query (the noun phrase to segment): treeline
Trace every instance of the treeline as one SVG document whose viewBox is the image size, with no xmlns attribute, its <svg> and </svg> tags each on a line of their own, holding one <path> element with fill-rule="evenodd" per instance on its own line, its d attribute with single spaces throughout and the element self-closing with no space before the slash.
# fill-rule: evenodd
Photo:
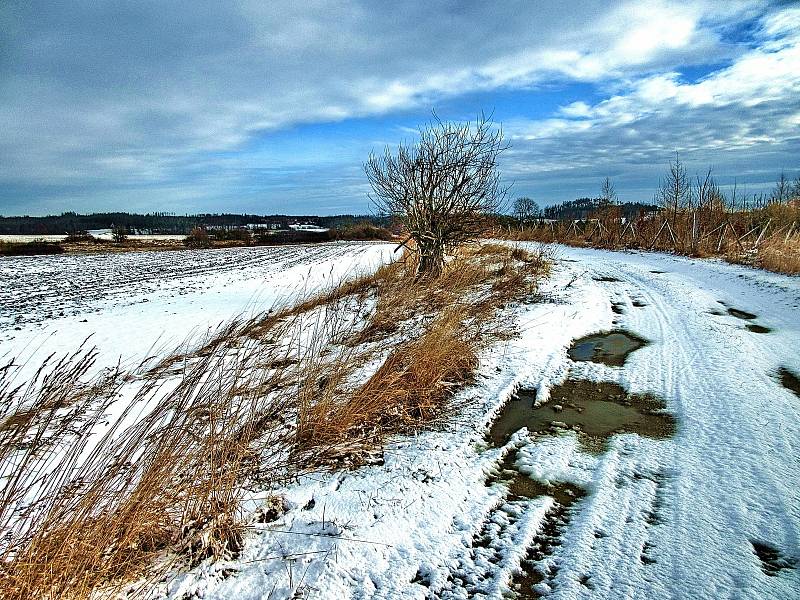
<svg viewBox="0 0 800 600">
<path fill-rule="evenodd" d="M 585 220 L 609 204 L 604 198 L 591 198 L 585 197 L 545 207 L 542 212 L 543 218 L 555 220 Z M 633 219 L 641 215 L 658 211 L 659 207 L 655 205 L 637 202 L 625 202 L 614 205 L 619 210 L 622 216 L 628 219 Z"/>
<path fill-rule="evenodd" d="M 163 212 L 143 214 L 120 212 L 81 214 L 73 212 L 66 212 L 61 214 L 41 217 L 23 216 L 0 217 L 0 235 L 58 235 L 103 229 L 122 228 L 131 233 L 184 235 L 199 227 L 222 228 L 238 228 L 253 224 L 268 226 L 280 230 L 288 230 L 290 224 L 301 223 L 330 228 L 342 229 L 368 220 L 378 225 L 389 225 L 384 218 L 360 215 L 336 215 L 332 216 L 290 215 L 216 214 L 178 215 Z"/>
</svg>

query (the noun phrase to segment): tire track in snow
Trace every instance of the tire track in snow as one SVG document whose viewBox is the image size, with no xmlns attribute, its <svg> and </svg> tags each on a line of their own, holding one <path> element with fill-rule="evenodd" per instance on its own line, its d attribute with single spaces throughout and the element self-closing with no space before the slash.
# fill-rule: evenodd
<svg viewBox="0 0 800 600">
<path fill-rule="evenodd" d="M 683 583 L 668 593 L 674 597 L 712 597 L 722 589 L 744 588 L 755 597 L 771 597 L 771 593 L 755 573 L 742 574 L 756 566 L 747 539 L 780 532 L 785 546 L 797 548 L 797 505 L 792 506 L 785 476 L 765 467 L 764 450 L 744 446 L 770 438 L 752 418 L 753 411 L 745 407 L 755 399 L 774 396 L 775 386 L 764 373 L 755 373 L 749 383 L 736 374 L 737 358 L 759 355 L 759 340 L 736 330 L 726 332 L 710 326 L 702 304 L 709 300 L 704 290 L 695 289 L 683 279 L 666 275 L 656 278 L 623 260 L 603 261 L 602 275 L 620 279 L 620 283 L 607 283 L 608 289 L 624 286 L 628 301 L 636 297 L 646 299 L 648 306 L 629 309 L 621 321 L 625 327 L 656 342 L 633 355 L 625 378 L 635 385 L 650 385 L 666 399 L 669 407 L 681 417 L 682 424 L 672 452 L 658 458 L 663 466 L 677 475 L 673 488 L 661 500 L 671 505 L 668 523 L 658 525 L 652 548 L 658 579 Z M 774 505 L 765 508 L 758 499 L 773 498 Z M 725 460 L 732 448 L 739 460 Z M 641 581 L 645 589 L 652 586 L 649 576 Z M 697 507 L 699 498 L 712 505 Z M 621 553 L 620 562 L 630 560 Z"/>
</svg>

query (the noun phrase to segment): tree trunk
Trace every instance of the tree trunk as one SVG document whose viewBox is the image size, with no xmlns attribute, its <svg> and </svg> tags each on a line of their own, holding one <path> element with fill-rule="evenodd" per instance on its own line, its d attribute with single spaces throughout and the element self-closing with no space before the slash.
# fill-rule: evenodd
<svg viewBox="0 0 800 600">
<path fill-rule="evenodd" d="M 423 242 L 417 241 L 417 246 L 419 254 L 419 260 L 417 270 L 417 279 L 425 277 L 434 278 L 438 277 L 442 273 L 444 266 L 444 250 L 441 243 L 427 240 Z"/>
</svg>

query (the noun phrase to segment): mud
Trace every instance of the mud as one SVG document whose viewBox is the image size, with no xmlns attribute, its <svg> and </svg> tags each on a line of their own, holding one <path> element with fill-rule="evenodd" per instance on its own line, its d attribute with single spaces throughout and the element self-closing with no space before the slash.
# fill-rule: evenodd
<svg viewBox="0 0 800 600">
<path fill-rule="evenodd" d="M 737 318 L 745 320 L 750 320 L 755 319 L 758 315 L 749 312 L 734 308 L 728 308 L 727 310 L 728 314 Z"/>
<path fill-rule="evenodd" d="M 629 332 L 622 330 L 617 330 L 606 333 L 595 334 L 575 340 L 568 352 L 569 357 L 575 361 L 591 361 L 613 366 L 623 366 L 630 353 L 646 345 L 647 341 Z"/>
<path fill-rule="evenodd" d="M 559 569 L 545 566 L 553 563 L 549 559 L 562 545 L 563 534 L 569 524 L 573 512 L 573 506 L 587 494 L 585 490 L 570 483 L 558 482 L 547 484 L 519 473 L 515 467 L 517 456 L 516 450 L 511 450 L 503 458 L 498 465 L 497 473 L 487 481 L 487 485 L 494 485 L 499 483 L 508 489 L 507 501 L 525 500 L 549 496 L 555 501 L 547 512 L 520 565 L 520 569 L 509 583 L 515 598 L 526 600 L 541 597 L 533 588 L 546 580 L 551 588 Z M 480 538 L 477 545 L 489 542 Z"/>
<path fill-rule="evenodd" d="M 515 432 L 525 427 L 534 435 L 552 435 L 564 430 L 577 430 L 582 447 L 592 453 L 603 452 L 609 439 L 616 433 L 633 433 L 650 438 L 663 439 L 671 437 L 676 432 L 676 421 L 670 414 L 663 412 L 664 403 L 652 396 L 629 394 L 619 385 L 607 382 L 571 379 L 551 390 L 551 401 L 536 408 L 529 390 L 523 390 L 506 404 L 494 422 L 489 432 L 489 442 L 496 447 L 504 445 Z"/>
<path fill-rule="evenodd" d="M 791 391 L 800 398 L 800 377 L 785 367 L 781 367 L 777 373 L 779 379 L 782 385 L 787 389 Z"/>
<path fill-rule="evenodd" d="M 751 540 L 754 554 L 760 559 L 762 571 L 769 576 L 776 576 L 781 570 L 788 569 L 794 569 L 797 563 L 796 559 L 783 556 L 778 549 L 768 544 Z"/>
</svg>

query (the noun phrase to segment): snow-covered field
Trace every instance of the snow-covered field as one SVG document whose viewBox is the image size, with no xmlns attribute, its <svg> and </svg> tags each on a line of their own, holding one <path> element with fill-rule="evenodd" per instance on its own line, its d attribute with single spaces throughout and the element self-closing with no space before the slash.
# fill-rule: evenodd
<svg viewBox="0 0 800 600">
<path fill-rule="evenodd" d="M 372 269 L 390 255 L 392 247 L 386 244 L 337 243 L 324 245 L 236 248 L 197 251 L 185 250 L 1 258 L 0 263 L 0 364 L 14 356 L 34 367 L 45 356 L 53 352 L 62 354 L 73 351 L 90 335 L 89 344 L 98 347 L 101 355 L 97 367 L 142 360 L 152 350 L 170 351 L 188 339 L 200 336 L 233 318 L 262 311 L 297 294 L 311 291 L 355 272 Z"/>
<path fill-rule="evenodd" d="M 289 510 L 273 523 L 253 523 L 242 555 L 235 562 L 207 564 L 174 579 L 162 592 L 173 598 L 512 598 L 515 585 L 520 598 L 800 598 L 800 399 L 779 383 L 778 368 L 800 373 L 800 280 L 715 262 L 660 255 L 557 248 L 558 259 L 543 302 L 505 307 L 517 322 L 519 336 L 484 353 L 477 383 L 460 393 L 466 407 L 451 427 L 395 440 L 385 451 L 383 463 L 350 471 L 314 474 L 276 492 Z M 108 362 L 142 356 L 159 337 L 171 344 L 244 311 L 262 309 L 298 289 L 314 286 L 387 258 L 391 245 L 332 244 L 318 246 L 0 259 L 0 355 L 68 350 L 90 333 Z M 536 389 L 539 402 L 551 402 L 549 391 L 568 377 L 615 382 L 632 392 L 656 394 L 677 421 L 676 436 L 656 440 L 631 433 L 616 434 L 602 453 L 587 453 L 574 430 L 534 436 L 521 429 L 501 448 L 487 442 L 487 429 L 518 385 Z M 650 341 L 619 367 L 571 360 L 566 353 L 575 337 L 622 327 Z M 551 494 L 519 494 L 501 469 L 510 468 L 541 483 L 568 484 L 585 491 L 585 497 L 564 498 L 563 485 L 555 485 Z M 727 313 L 729 307 L 755 314 L 747 321 Z M 264 503 L 268 490 L 250 500 L 254 510 Z M 769 334 L 747 330 L 747 324 L 771 328 Z"/>
</svg>

